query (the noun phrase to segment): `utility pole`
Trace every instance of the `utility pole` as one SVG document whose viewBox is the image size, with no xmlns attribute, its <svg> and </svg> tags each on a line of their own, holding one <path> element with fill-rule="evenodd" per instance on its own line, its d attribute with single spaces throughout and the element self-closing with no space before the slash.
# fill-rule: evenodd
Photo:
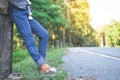
<svg viewBox="0 0 120 80">
<path fill-rule="evenodd" d="M 0 80 L 2 80 L 8 77 L 12 72 L 12 33 L 13 31 L 12 26 L 12 22 L 10 21 L 8 9 L 9 9 L 9 4 L 7 0 L 0 0 Z"/>
</svg>

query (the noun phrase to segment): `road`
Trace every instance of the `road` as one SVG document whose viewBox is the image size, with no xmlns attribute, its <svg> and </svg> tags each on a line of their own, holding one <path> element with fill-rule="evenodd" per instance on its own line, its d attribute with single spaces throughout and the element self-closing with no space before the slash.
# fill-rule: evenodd
<svg viewBox="0 0 120 80">
<path fill-rule="evenodd" d="M 85 47 L 82 48 L 76 47 L 74 48 L 68 48 L 66 51 L 64 57 L 63 55 L 63 59 L 64 63 L 62 67 L 63 67 L 63 69 L 67 71 L 70 77 L 71 77 L 76 80 L 120 80 L 120 48 L 103 48 L 93 47 L 89 48 Z"/>
</svg>

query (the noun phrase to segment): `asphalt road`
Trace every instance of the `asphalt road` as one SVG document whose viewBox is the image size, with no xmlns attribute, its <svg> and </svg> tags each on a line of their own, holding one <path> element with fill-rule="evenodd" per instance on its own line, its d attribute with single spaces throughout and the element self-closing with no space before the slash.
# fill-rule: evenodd
<svg viewBox="0 0 120 80">
<path fill-rule="evenodd" d="M 67 71 L 70 77 L 74 78 L 76 80 L 120 80 L 120 48 L 102 48 L 94 47 L 88 48 L 86 47 L 82 48 L 76 47 L 74 48 L 68 48 L 66 51 L 64 57 L 63 55 L 63 59 L 64 63 L 62 67 L 63 67 L 63 69 Z"/>
</svg>

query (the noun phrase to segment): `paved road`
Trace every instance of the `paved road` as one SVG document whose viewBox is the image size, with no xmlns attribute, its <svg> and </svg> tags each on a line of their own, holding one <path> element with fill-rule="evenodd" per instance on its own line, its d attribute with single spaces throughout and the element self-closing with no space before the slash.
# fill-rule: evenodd
<svg viewBox="0 0 120 80">
<path fill-rule="evenodd" d="M 104 47 L 100 48 L 98 47 L 94 47 L 88 48 L 88 47 L 84 47 L 83 49 L 87 49 L 87 50 L 96 52 L 100 53 L 111 56 L 120 58 L 120 48 L 116 48 L 112 47 L 108 48 L 110 47 Z"/>
<path fill-rule="evenodd" d="M 120 48 L 94 48 L 96 47 L 89 48 L 83 47 L 85 48 L 68 48 L 65 53 L 66 53 L 63 57 L 64 64 L 63 65 L 63 69 L 67 71 L 68 71 L 69 75 L 76 80 L 120 80 Z"/>
</svg>

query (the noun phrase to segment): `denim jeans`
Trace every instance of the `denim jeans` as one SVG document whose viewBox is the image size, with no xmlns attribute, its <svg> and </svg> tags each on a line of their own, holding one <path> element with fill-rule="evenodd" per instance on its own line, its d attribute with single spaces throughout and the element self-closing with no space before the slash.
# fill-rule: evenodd
<svg viewBox="0 0 120 80">
<path fill-rule="evenodd" d="M 28 19 L 28 15 L 29 13 L 27 9 L 23 10 L 13 7 L 12 6 L 10 13 L 11 20 L 16 24 L 17 28 L 23 39 L 25 43 L 27 49 L 32 58 L 36 63 L 38 67 L 45 63 L 46 54 L 46 50 L 48 42 L 49 35 L 46 29 L 43 28 L 34 18 L 31 20 Z M 33 32 L 39 39 L 39 46 L 37 47 L 35 43 L 35 38 L 34 40 Z"/>
</svg>

